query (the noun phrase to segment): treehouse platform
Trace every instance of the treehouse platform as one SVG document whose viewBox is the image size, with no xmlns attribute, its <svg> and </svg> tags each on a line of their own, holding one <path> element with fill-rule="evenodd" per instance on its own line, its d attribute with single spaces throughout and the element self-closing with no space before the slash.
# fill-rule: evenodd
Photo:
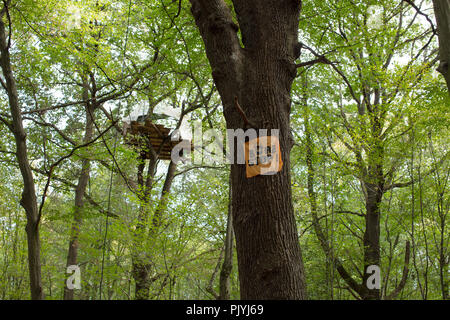
<svg viewBox="0 0 450 320">
<path fill-rule="evenodd" d="M 143 159 L 151 159 L 151 149 L 157 154 L 159 159 L 164 160 L 171 160 L 171 153 L 174 147 L 181 142 L 186 141 L 190 144 L 190 140 L 184 140 L 180 137 L 179 139 L 173 140 L 170 134 L 172 130 L 161 125 L 153 123 L 150 119 L 142 121 L 123 121 L 123 135 L 126 144 L 132 147 L 139 153 Z"/>
</svg>

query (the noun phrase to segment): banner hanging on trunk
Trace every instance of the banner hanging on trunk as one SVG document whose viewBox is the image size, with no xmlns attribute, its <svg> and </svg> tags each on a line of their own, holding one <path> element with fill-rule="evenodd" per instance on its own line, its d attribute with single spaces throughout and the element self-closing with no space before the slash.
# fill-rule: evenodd
<svg viewBox="0 0 450 320">
<path fill-rule="evenodd" d="M 279 140 L 276 136 L 263 136 L 246 142 L 244 146 L 245 150 L 246 172 L 246 177 L 251 178 L 260 175 L 273 175 L 281 171 L 283 165 Z"/>
</svg>

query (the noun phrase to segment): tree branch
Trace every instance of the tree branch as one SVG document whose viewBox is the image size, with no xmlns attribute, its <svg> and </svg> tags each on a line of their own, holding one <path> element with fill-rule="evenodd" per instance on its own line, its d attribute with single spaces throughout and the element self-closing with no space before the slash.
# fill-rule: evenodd
<svg viewBox="0 0 450 320">
<path fill-rule="evenodd" d="M 237 34 L 239 27 L 234 23 L 230 9 L 224 0 L 190 0 L 191 5 L 191 11 L 199 30 L 205 45 L 206 54 L 212 68 L 212 73 L 214 80 L 221 95 L 225 109 L 231 107 L 234 102 L 234 97 L 239 90 L 241 75 L 240 69 L 241 69 L 243 57 L 241 45 Z M 230 83 L 234 84 L 230 87 Z"/>
<path fill-rule="evenodd" d="M 99 134 L 97 137 L 90 141 L 86 143 L 79 145 L 75 147 L 66 155 L 62 157 L 50 166 L 50 168 L 48 174 L 48 178 L 45 186 L 38 212 L 36 227 L 37 228 L 42 215 L 42 211 L 45 201 L 49 187 L 51 182 L 53 170 L 63 161 L 69 158 L 74 154 L 76 150 L 86 147 L 92 144 L 102 137 L 105 134 L 114 126 L 114 122 L 113 124 Z"/>
<path fill-rule="evenodd" d="M 392 293 L 385 298 L 389 300 L 395 299 L 405 286 L 408 276 L 409 270 L 410 250 L 410 242 L 408 241 L 407 240 L 406 245 L 405 252 L 404 267 L 401 281 Z"/>
</svg>

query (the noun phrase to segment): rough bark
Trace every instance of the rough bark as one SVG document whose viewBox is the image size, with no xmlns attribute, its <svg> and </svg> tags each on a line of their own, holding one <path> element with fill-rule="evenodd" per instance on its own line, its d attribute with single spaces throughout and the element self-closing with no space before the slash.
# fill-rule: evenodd
<svg viewBox="0 0 450 320">
<path fill-rule="evenodd" d="M 244 165 L 232 164 L 232 173 L 233 223 L 236 239 L 241 299 L 306 299 L 306 291 L 303 266 L 291 196 L 290 153 L 293 141 L 290 132 L 291 86 L 296 73 L 296 66 L 294 62 L 298 56 L 298 27 L 301 1 L 287 0 L 269 0 L 265 1 L 247 0 L 232 0 L 240 28 L 244 47 L 242 48 L 237 35 L 238 27 L 233 21 L 230 9 L 224 0 L 191 0 L 191 10 L 205 45 L 206 53 L 212 69 L 212 75 L 221 97 L 228 129 L 236 129 L 243 128 L 243 118 L 234 106 L 236 96 L 243 111 L 252 124 L 257 125 L 256 129 L 279 129 L 282 160 L 284 164 L 281 172 L 271 176 L 258 176 L 247 180 Z"/>
<path fill-rule="evenodd" d="M 75 197 L 74 218 L 72 223 L 67 260 L 67 267 L 71 265 L 77 265 L 77 260 L 79 243 L 78 242 L 83 217 L 84 199 L 84 195 L 86 191 L 90 174 L 90 160 L 83 158 L 82 163 L 81 171 L 79 175 L 78 182 L 75 191 Z M 86 103 L 85 107 L 86 119 L 85 135 L 84 136 L 83 143 L 88 143 L 92 138 L 94 134 L 94 106 L 90 103 Z M 74 296 L 74 290 L 68 288 L 65 283 L 64 294 L 64 300 L 73 300 Z M 83 98 L 84 102 L 89 100 L 89 87 L 86 79 L 84 79 Z"/>
<path fill-rule="evenodd" d="M 23 126 L 21 110 L 19 102 L 15 78 L 13 74 L 10 58 L 9 46 L 6 34 L 6 29 L 3 20 L 5 9 L 3 9 L 0 15 L 0 47 L 1 55 L 0 62 L 4 77 L 12 121 L 10 128 L 14 135 L 16 146 L 16 155 L 23 181 L 23 187 L 22 196 L 20 203 L 25 210 L 27 220 L 26 229 L 28 248 L 28 257 L 31 297 L 34 300 L 39 300 L 44 298 L 42 286 L 41 273 L 40 247 L 39 228 L 39 215 L 34 180 L 27 153 L 26 133 Z"/>
<path fill-rule="evenodd" d="M 439 46 L 439 52 L 440 64 L 437 70 L 444 76 L 450 93 L 450 1 L 446 0 L 433 0 L 434 11 L 435 13 L 438 30 Z"/>
</svg>

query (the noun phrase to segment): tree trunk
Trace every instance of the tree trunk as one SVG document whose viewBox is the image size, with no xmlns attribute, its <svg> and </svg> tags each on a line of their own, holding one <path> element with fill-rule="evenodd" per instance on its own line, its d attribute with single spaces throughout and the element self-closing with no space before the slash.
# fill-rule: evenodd
<svg viewBox="0 0 450 320">
<path fill-rule="evenodd" d="M 25 210 L 27 219 L 26 229 L 28 248 L 28 257 L 31 297 L 34 300 L 39 300 L 44 298 L 42 289 L 41 270 L 39 227 L 39 214 L 35 189 L 35 185 L 33 176 L 29 162 L 27 153 L 26 134 L 23 125 L 16 84 L 11 65 L 8 41 L 6 35 L 5 25 L 3 21 L 5 11 L 3 9 L 0 18 L 0 47 L 1 55 L 0 62 L 5 80 L 12 121 L 10 128 L 14 135 L 16 144 L 16 156 L 24 183 L 22 197 L 20 203 Z"/>
<path fill-rule="evenodd" d="M 175 176 L 177 166 L 175 162 L 171 161 L 167 170 L 166 176 L 158 205 L 153 216 L 151 230 L 150 228 L 149 237 L 157 235 L 160 226 L 162 221 L 162 216 L 165 210 L 168 203 L 170 190 L 171 190 L 172 183 Z"/>
<path fill-rule="evenodd" d="M 86 191 L 90 173 L 90 160 L 84 159 L 82 162 L 82 167 L 79 175 L 78 182 L 75 192 L 75 201 L 74 218 L 71 229 L 71 235 L 68 252 L 67 261 L 67 267 L 71 265 L 77 265 L 77 257 L 79 244 L 78 243 L 79 236 L 82 223 L 82 216 L 84 204 L 84 195 Z M 95 111 L 91 103 L 86 103 L 85 109 L 86 113 L 86 122 L 85 135 L 82 143 L 88 143 L 92 139 L 94 132 L 94 121 L 93 116 Z M 64 300 L 73 300 L 74 296 L 74 290 L 68 288 L 65 283 L 64 294 Z M 83 101 L 89 101 L 89 90 L 87 80 L 83 79 L 84 88 L 83 89 Z"/>
<path fill-rule="evenodd" d="M 230 283 L 230 278 L 233 266 L 233 255 L 234 245 L 233 247 L 234 239 L 232 215 L 232 197 L 231 178 L 230 174 L 229 193 L 228 216 L 226 233 L 224 249 L 224 259 L 221 270 L 220 274 L 219 287 L 219 293 L 218 300 L 229 300 L 231 292 Z"/>
<path fill-rule="evenodd" d="M 151 277 L 152 263 L 152 256 L 151 247 L 146 246 L 142 249 L 142 243 L 153 243 L 156 239 L 161 222 L 162 217 L 168 201 L 168 197 L 175 174 L 177 165 L 171 161 L 168 167 L 164 184 L 161 193 L 158 205 L 153 216 L 150 228 L 147 233 L 148 212 L 151 201 L 151 193 L 157 161 L 157 158 L 151 157 L 145 185 L 142 191 L 141 201 L 143 201 L 141 206 L 135 233 L 135 242 L 133 258 L 133 276 L 136 284 L 135 289 L 135 300 L 148 300 L 150 287 L 153 281 Z M 143 159 L 138 170 L 138 181 L 142 189 L 144 182 L 142 176 L 143 169 L 146 167 Z"/>
<path fill-rule="evenodd" d="M 363 285 L 367 288 L 367 291 L 363 297 L 366 300 L 378 300 L 381 298 L 379 289 L 368 289 L 367 286 L 367 280 L 371 273 L 367 273 L 367 268 L 372 265 L 380 267 L 380 207 L 383 191 L 379 188 L 377 184 L 365 183 L 365 187 L 367 191 L 365 225 L 366 228 L 364 233 L 363 242 L 364 262 Z"/>
<path fill-rule="evenodd" d="M 372 272 L 368 273 L 368 267 L 372 265 L 381 268 L 380 251 L 380 208 L 384 192 L 384 176 L 383 172 L 384 150 L 380 137 L 382 128 L 378 115 L 372 113 L 373 118 L 371 143 L 368 158 L 367 174 L 363 178 L 362 182 L 365 192 L 366 211 L 365 218 L 365 230 L 363 238 L 363 259 L 364 263 L 363 284 L 367 291 L 364 294 L 362 298 L 366 300 L 378 300 L 382 297 L 380 289 L 368 289 L 367 279 L 371 276 Z"/>
<path fill-rule="evenodd" d="M 446 0 L 433 0 L 434 10 L 438 29 L 439 47 L 440 64 L 438 70 L 444 76 L 450 93 L 450 1 Z"/>
<path fill-rule="evenodd" d="M 290 131 L 291 88 L 296 72 L 295 61 L 299 54 L 298 27 L 301 1 L 287 0 L 269 0 L 265 1 L 247 0 L 234 0 L 233 2 L 242 36 L 243 49 L 237 36 L 238 27 L 233 21 L 229 7 L 223 0 L 191 0 L 192 12 L 204 42 L 207 56 L 212 68 L 212 75 L 221 97 L 228 129 L 236 129 L 243 128 L 243 116 L 236 110 L 235 99 L 237 98 L 246 116 L 255 125 L 255 129 L 280 129 L 279 137 L 283 164 L 282 171 L 274 175 L 246 178 L 245 165 L 232 164 L 232 189 L 233 223 L 236 239 L 241 299 L 306 299 L 306 292 L 303 265 L 291 196 L 290 153 L 293 141 Z"/>
<path fill-rule="evenodd" d="M 157 159 L 153 156 L 150 160 L 146 178 L 144 183 L 143 173 L 146 165 L 144 159 L 140 159 L 140 162 L 138 166 L 138 184 L 140 188 L 138 191 L 141 204 L 139 210 L 138 220 L 134 234 L 134 242 L 132 260 L 132 274 L 135 281 L 135 300 L 147 300 L 149 295 L 149 280 L 148 282 L 150 265 L 148 264 L 147 257 L 144 251 L 146 249 L 142 245 L 145 239 L 146 227 L 148 219 L 148 214 L 151 198 L 150 200 L 151 189 L 153 185 L 153 181 L 157 163 Z"/>
<path fill-rule="evenodd" d="M 447 215 L 445 211 L 444 202 L 444 192 L 440 182 L 439 183 L 439 188 L 437 196 L 437 209 L 438 211 L 440 235 L 439 240 L 439 276 L 442 295 L 443 300 L 449 300 L 449 283 L 448 279 L 449 261 L 449 257 L 447 253 L 446 238 L 446 232 L 445 230 L 447 225 L 446 221 Z"/>
<path fill-rule="evenodd" d="M 305 148 L 305 157 L 307 168 L 307 183 L 308 197 L 313 223 L 313 227 L 322 249 L 326 255 L 327 259 L 330 263 L 332 267 L 336 269 L 347 285 L 352 294 L 363 297 L 365 293 L 365 289 L 363 285 L 358 284 L 348 272 L 342 263 L 339 258 L 335 257 L 332 247 L 330 244 L 328 236 L 321 227 L 318 214 L 317 197 L 314 186 L 315 182 L 314 153 L 314 143 L 312 137 L 312 131 L 310 123 L 310 115 L 308 103 L 308 97 L 306 91 L 304 92 L 302 100 L 304 111 Z M 304 89 L 307 89 L 308 85 L 307 79 L 305 78 L 303 83 Z M 333 296 L 333 288 L 331 282 L 331 296 Z"/>
</svg>

